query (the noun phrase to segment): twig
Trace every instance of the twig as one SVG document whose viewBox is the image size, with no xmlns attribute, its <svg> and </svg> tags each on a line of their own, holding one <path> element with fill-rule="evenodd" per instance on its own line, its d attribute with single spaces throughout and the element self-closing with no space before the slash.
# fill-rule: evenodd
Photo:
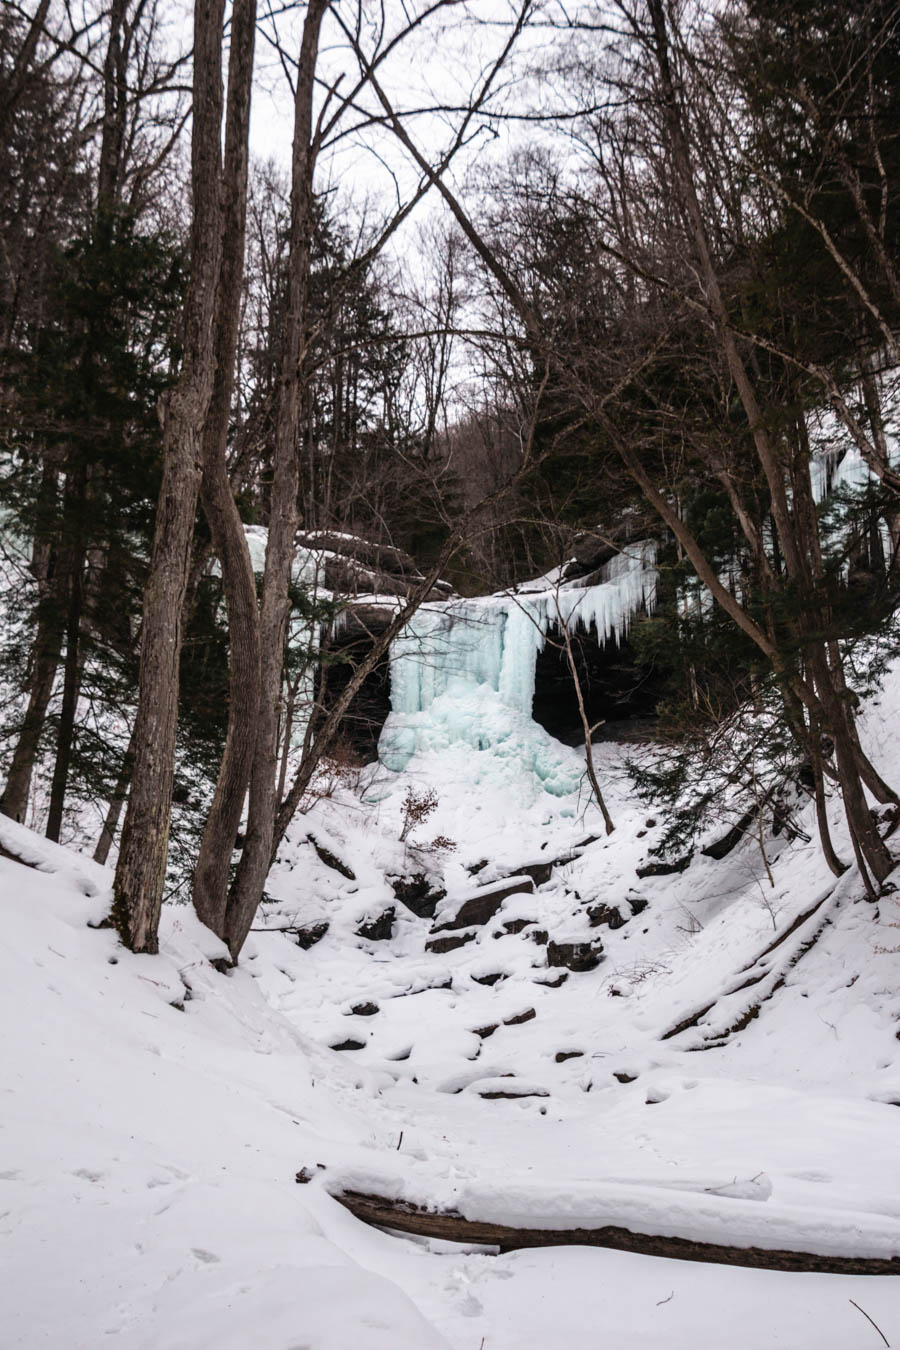
<svg viewBox="0 0 900 1350">
<path fill-rule="evenodd" d="M 656 1306 L 661 1306 L 671 1301 L 674 1297 L 674 1289 L 668 1297 L 662 1300 L 656 1302 Z"/>
<path fill-rule="evenodd" d="M 880 1336 L 886 1347 L 890 1350 L 890 1344 L 882 1331 L 868 1313 L 850 1297 L 849 1301 L 870 1323 Z"/>
</svg>

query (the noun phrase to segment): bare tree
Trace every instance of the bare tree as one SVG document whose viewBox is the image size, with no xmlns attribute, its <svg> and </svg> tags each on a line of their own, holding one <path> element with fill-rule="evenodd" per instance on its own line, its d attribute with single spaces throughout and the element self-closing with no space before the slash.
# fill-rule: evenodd
<svg viewBox="0 0 900 1350">
<path fill-rule="evenodd" d="M 305 14 L 299 55 L 293 75 L 295 116 L 291 182 L 290 244 L 287 262 L 288 296 L 281 337 L 282 353 L 277 395 L 267 546 L 258 617 L 259 667 L 255 743 L 249 774 L 249 805 L 244 847 L 226 900 L 222 865 L 213 868 L 204 864 L 198 908 L 227 942 L 236 960 L 260 901 L 273 853 L 279 804 L 277 796 L 279 714 L 286 630 L 290 608 L 290 581 L 299 516 L 301 449 L 313 377 L 311 354 L 315 333 L 310 311 L 310 274 L 315 223 L 314 178 L 320 155 L 348 134 L 342 121 L 349 116 L 353 135 L 378 121 L 360 102 L 364 90 L 377 87 L 374 72 L 382 67 L 404 39 L 417 31 L 428 18 L 451 6 L 455 0 L 437 0 L 410 16 L 398 32 L 388 37 L 382 29 L 376 51 L 361 64 L 359 77 L 345 94 L 329 84 L 316 114 L 321 26 L 330 9 L 327 0 L 312 0 Z M 350 286 L 363 265 L 378 255 L 464 145 L 489 99 L 498 73 L 512 48 L 514 37 L 508 40 L 479 83 L 453 134 L 450 145 L 380 228 L 345 277 L 344 286 Z M 216 797 L 233 805 L 204 843 L 203 858 L 230 856 L 224 834 L 233 835 L 234 808 L 247 788 L 248 756 L 232 754 L 220 773 Z M 231 630 L 232 674 L 252 669 L 254 630 L 248 609 L 245 631 Z M 354 29 L 336 10 L 330 12 L 354 51 L 361 51 L 362 12 Z M 321 758 L 340 721 L 328 716 L 316 735 L 316 763 Z M 234 560 L 222 553 L 223 574 L 232 563 L 246 571 L 248 560 L 235 533 Z M 413 592 L 418 605 L 430 590 L 436 575 Z M 517 37 L 529 7 L 527 3 L 514 33 Z M 232 715 L 239 699 L 234 693 Z"/>
<path fill-rule="evenodd" d="M 194 85 L 192 151 L 191 276 L 185 308 L 185 347 L 180 377 L 163 410 L 164 442 L 163 478 L 142 624 L 140 677 L 132 787 L 124 823 L 115 881 L 114 921 L 125 943 L 136 951 L 155 951 L 166 863 L 173 775 L 183 612 L 202 469 L 205 430 L 216 378 L 216 336 L 223 247 L 232 247 L 235 241 L 222 235 L 222 166 L 221 161 L 223 0 L 197 0 L 194 18 Z M 252 42 L 231 43 L 226 143 L 235 148 L 247 143 L 253 52 Z M 254 24 L 240 19 L 253 0 L 242 0 L 236 7 L 235 28 L 249 36 Z M 246 156 L 237 149 L 227 165 L 232 175 L 245 171 Z"/>
<path fill-rule="evenodd" d="M 616 39 L 628 46 L 635 78 L 628 88 L 620 79 L 615 94 L 625 101 L 633 125 L 645 111 L 651 139 L 640 145 L 647 165 L 662 172 L 655 203 L 673 193 L 680 249 L 690 250 L 685 279 L 672 279 L 673 253 L 662 261 L 610 232 L 599 248 L 620 270 L 633 275 L 632 298 L 653 292 L 677 303 L 679 312 L 697 315 L 714 340 L 747 421 L 750 441 L 763 479 L 788 586 L 803 598 L 794 636 L 804 654 L 799 667 L 773 631 L 761 626 L 748 607 L 726 586 L 666 490 L 654 477 L 653 457 L 620 424 L 623 392 L 634 389 L 641 371 L 652 364 L 670 337 L 675 313 L 657 322 L 641 355 L 584 364 L 584 348 L 562 346 L 539 305 L 532 302 L 512 268 L 445 181 L 435 184 L 468 241 L 522 325 L 522 342 L 551 366 L 555 379 L 598 428 L 644 496 L 671 531 L 712 596 L 768 659 L 787 698 L 834 738 L 839 781 L 851 837 L 863 881 L 872 895 L 894 865 L 867 807 L 863 785 L 882 801 L 897 800 L 861 748 L 837 639 L 822 640 L 830 625 L 829 603 L 821 585 L 821 565 L 812 502 L 809 455 L 799 454 L 788 471 L 770 435 L 753 365 L 734 326 L 717 266 L 686 129 L 683 82 L 673 76 L 669 27 L 662 0 L 647 0 L 646 6 L 620 7 L 623 25 Z M 740 524 L 770 578 L 775 573 L 763 557 L 756 526 L 735 493 L 732 498 Z M 395 134 L 421 168 L 423 157 L 382 91 L 382 106 Z M 619 216 L 629 234 L 633 229 L 633 213 Z"/>
</svg>

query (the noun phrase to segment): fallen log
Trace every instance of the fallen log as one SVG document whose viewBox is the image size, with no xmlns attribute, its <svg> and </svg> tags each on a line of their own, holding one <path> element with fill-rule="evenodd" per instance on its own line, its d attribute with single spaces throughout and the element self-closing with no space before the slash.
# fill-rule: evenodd
<svg viewBox="0 0 900 1350">
<path fill-rule="evenodd" d="M 884 1258 L 846 1257 L 758 1247 L 736 1247 L 664 1235 L 639 1233 L 617 1226 L 583 1229 L 518 1228 L 489 1222 L 469 1220 L 456 1211 L 438 1211 L 400 1200 L 348 1190 L 334 1190 L 329 1194 L 361 1221 L 377 1227 L 447 1241 L 496 1247 L 503 1253 L 524 1248 L 573 1245 L 601 1247 L 657 1257 L 781 1271 L 878 1276 L 900 1276 L 900 1257 Z"/>
</svg>

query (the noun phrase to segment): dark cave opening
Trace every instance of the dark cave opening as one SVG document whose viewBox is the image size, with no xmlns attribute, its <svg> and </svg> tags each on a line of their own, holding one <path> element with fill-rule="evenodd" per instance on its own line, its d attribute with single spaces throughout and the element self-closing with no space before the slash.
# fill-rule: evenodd
<svg viewBox="0 0 900 1350">
<path fill-rule="evenodd" d="M 660 681 L 652 671 L 638 662 L 634 648 L 627 638 L 598 645 L 595 628 L 572 634 L 573 655 L 589 724 L 604 723 L 593 735 L 592 740 L 640 740 L 652 737 L 661 692 Z M 551 629 L 543 649 L 537 656 L 532 714 L 534 720 L 558 740 L 568 745 L 580 745 L 585 742 L 576 689 L 562 637 L 558 629 Z"/>
</svg>

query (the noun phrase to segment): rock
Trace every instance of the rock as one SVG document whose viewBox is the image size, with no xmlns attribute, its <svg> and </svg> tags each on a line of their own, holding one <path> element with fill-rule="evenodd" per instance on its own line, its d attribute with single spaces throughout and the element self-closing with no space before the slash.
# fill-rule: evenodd
<svg viewBox="0 0 900 1350">
<path fill-rule="evenodd" d="M 297 545 L 315 552 L 326 552 L 335 554 L 344 559 L 348 559 L 365 568 L 382 571 L 414 581 L 421 580 L 422 576 L 413 558 L 407 553 L 391 545 L 379 544 L 354 536 L 326 531 L 318 531 L 310 533 L 299 532 L 296 538 Z"/>
<path fill-rule="evenodd" d="M 518 870 L 523 874 L 530 876 L 536 886 L 542 885 L 549 881 L 551 877 L 554 864 L 553 860 L 524 865 Z"/>
<path fill-rule="evenodd" d="M 620 928 L 628 922 L 628 918 L 622 914 L 618 907 L 602 904 L 598 904 L 587 909 L 587 916 L 592 927 L 604 925 L 614 930 Z"/>
<path fill-rule="evenodd" d="M 534 1008 L 530 1008 L 520 1013 L 504 1020 L 503 1026 L 513 1026 L 523 1024 L 536 1018 L 536 1012 Z"/>
<path fill-rule="evenodd" d="M 598 940 L 561 943 L 550 941 L 547 948 L 547 957 L 548 965 L 554 967 L 564 967 L 575 972 L 585 972 L 596 968 L 604 959 L 602 943 Z"/>
<path fill-rule="evenodd" d="M 563 1063 L 570 1059 L 578 1057 L 583 1057 L 584 1052 L 579 1050 L 572 1050 L 570 1051 L 561 1051 L 556 1053 L 555 1058 L 555 1063 Z"/>
<path fill-rule="evenodd" d="M 365 1048 L 366 1043 L 352 1038 L 349 1038 L 341 1042 L 332 1045 L 330 1048 L 335 1051 L 351 1051 L 360 1050 Z"/>
<path fill-rule="evenodd" d="M 556 977 L 549 979 L 542 979 L 536 980 L 533 982 L 544 987 L 553 988 L 558 988 L 566 982 L 569 977 L 568 972 L 563 970 Z"/>
<path fill-rule="evenodd" d="M 395 616 L 395 608 L 391 605 L 371 602 L 350 604 L 341 612 L 339 634 L 342 647 L 361 639 L 373 639 L 381 635 L 389 626 Z"/>
<path fill-rule="evenodd" d="M 311 832 L 307 837 L 308 842 L 312 845 L 318 857 L 326 866 L 338 872 L 346 878 L 352 881 L 356 880 L 355 873 L 327 847 L 319 843 Z"/>
<path fill-rule="evenodd" d="M 701 853 L 716 860 L 720 860 L 733 850 L 743 839 L 756 818 L 759 809 L 755 806 L 743 815 L 730 830 L 717 840 L 701 849 Z"/>
<path fill-rule="evenodd" d="M 489 859 L 484 858 L 477 863 L 469 866 L 466 869 L 470 875 L 476 875 L 482 871 L 488 864 Z"/>
<path fill-rule="evenodd" d="M 546 945 L 549 939 L 549 935 L 548 930 L 536 928 L 530 932 L 529 936 L 537 945 Z"/>
<path fill-rule="evenodd" d="M 480 1028 L 473 1029 L 473 1033 L 483 1039 L 489 1038 L 498 1028 L 499 1024 L 491 1024 Z"/>
<path fill-rule="evenodd" d="M 389 907 L 376 917 L 366 920 L 355 930 L 357 936 L 373 941 L 381 941 L 390 940 L 392 936 L 395 913 L 394 907 Z"/>
<path fill-rule="evenodd" d="M 550 880 L 554 868 L 575 861 L 581 854 L 576 850 L 545 861 L 540 861 L 522 866 L 518 871 L 522 874 L 530 876 L 536 886 L 542 885 Z"/>
<path fill-rule="evenodd" d="M 308 950 L 322 939 L 329 930 L 330 924 L 326 921 L 293 930 L 297 945 L 304 950 Z"/>
<path fill-rule="evenodd" d="M 475 982 L 485 986 L 493 986 L 498 982 L 507 978 L 506 974 L 502 972 L 495 972 L 489 974 L 480 976 L 474 975 L 470 978 Z"/>
<path fill-rule="evenodd" d="M 634 916 L 639 915 L 648 908 L 649 902 L 646 898 L 634 896 L 634 897 L 628 896 L 628 903 Z"/>
<path fill-rule="evenodd" d="M 365 1016 L 372 1016 L 376 1014 L 380 1011 L 378 1003 L 370 1001 L 364 1001 L 352 1006 L 351 1011 L 352 1015 Z"/>
<path fill-rule="evenodd" d="M 531 924 L 536 922 L 535 920 L 524 918 L 509 920 L 503 923 L 502 927 L 505 934 L 516 934 L 520 932 Z"/>
<path fill-rule="evenodd" d="M 572 558 L 563 569 L 564 580 L 570 580 L 588 576 L 614 557 L 620 551 L 609 537 L 602 537 L 593 533 L 583 533 L 577 537 L 572 548 Z"/>
<path fill-rule="evenodd" d="M 434 927 L 433 932 L 438 932 L 485 924 L 496 915 L 504 900 L 512 895 L 523 893 L 530 894 L 534 889 L 534 883 L 530 877 L 522 876 L 507 878 L 479 889 L 477 893 L 466 899 L 452 918 L 444 921 Z"/>
<path fill-rule="evenodd" d="M 445 897 L 446 891 L 434 886 L 433 880 L 421 872 L 409 876 L 389 878 L 396 899 L 419 918 L 433 918 L 438 902 Z"/>
<path fill-rule="evenodd" d="M 406 597 L 411 589 L 411 583 L 405 580 L 377 570 L 370 570 L 356 564 L 351 560 L 340 558 L 326 558 L 321 573 L 325 587 L 341 595 L 378 594 Z"/>
<path fill-rule="evenodd" d="M 478 1096 L 485 1100 L 517 1100 L 529 1097 L 548 1097 L 549 1093 L 545 1089 L 531 1088 L 524 1088 L 520 1091 L 514 1091 L 490 1089 L 478 1092 Z"/>
<path fill-rule="evenodd" d="M 636 875 L 640 878 L 669 875 L 683 872 L 689 865 L 693 855 L 690 853 L 671 863 L 663 862 L 648 863 L 636 869 Z"/>
<path fill-rule="evenodd" d="M 452 976 L 448 976 L 444 981 L 434 984 L 423 985 L 416 989 L 411 989 L 403 992 L 397 997 L 414 997 L 420 994 L 434 990 L 450 990 L 453 986 Z"/>
<path fill-rule="evenodd" d="M 613 1075 L 618 1082 L 622 1084 L 627 1084 L 636 1081 L 638 1075 L 631 1075 L 625 1072 L 615 1072 Z"/>
<path fill-rule="evenodd" d="M 425 950 L 437 954 L 445 954 L 475 940 L 476 934 L 473 930 L 462 933 L 456 933 L 443 937 L 433 938 L 426 942 Z"/>
</svg>

